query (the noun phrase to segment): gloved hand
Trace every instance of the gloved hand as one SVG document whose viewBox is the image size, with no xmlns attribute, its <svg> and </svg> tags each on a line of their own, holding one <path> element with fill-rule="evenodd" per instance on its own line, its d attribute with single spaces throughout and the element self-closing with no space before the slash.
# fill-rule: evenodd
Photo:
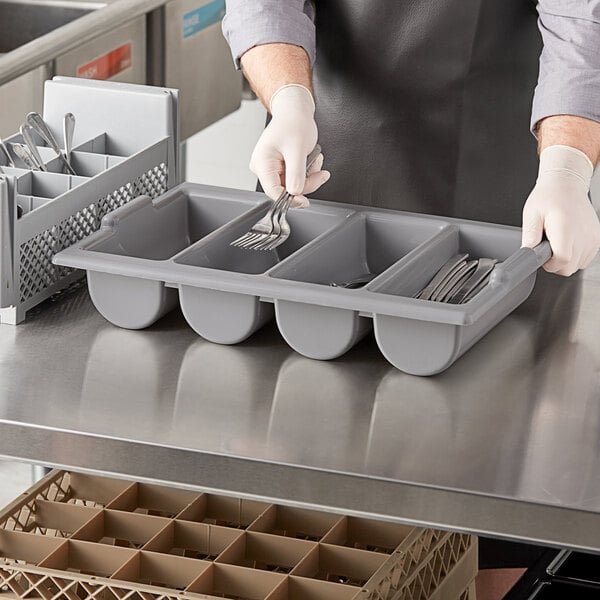
<svg viewBox="0 0 600 600">
<path fill-rule="evenodd" d="M 311 168 L 309 176 L 306 176 L 306 163 L 307 157 L 315 146 L 318 138 L 317 126 L 314 119 L 315 105 L 312 95 L 308 89 L 303 86 L 294 84 L 281 87 L 271 96 L 270 109 L 273 118 L 260 137 L 253 152 L 250 163 L 250 170 L 257 175 L 266 194 L 275 201 L 285 189 L 294 196 L 292 206 L 305 207 L 309 205 L 309 201 L 304 195 L 315 191 L 330 178 L 330 172 L 322 170 L 323 156 L 319 156 Z"/>
<path fill-rule="evenodd" d="M 572 147 L 560 145 L 553 145 L 543 150 L 540 156 L 540 165 L 536 184 L 524 205 L 522 243 L 523 247 L 533 247 L 541 242 L 544 230 L 553 251 L 553 257 L 544 267 L 546 271 L 568 276 L 580 269 L 587 267 L 595 257 L 600 247 L 600 223 L 589 197 L 590 183 L 594 168 L 586 154 Z"/>
</svg>

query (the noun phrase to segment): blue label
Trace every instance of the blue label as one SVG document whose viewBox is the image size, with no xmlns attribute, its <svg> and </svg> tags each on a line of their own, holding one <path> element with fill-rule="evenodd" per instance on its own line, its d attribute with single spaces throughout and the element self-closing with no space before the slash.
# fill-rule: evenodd
<svg viewBox="0 0 600 600">
<path fill-rule="evenodd" d="M 225 14 L 225 0 L 213 0 L 207 4 L 183 15 L 183 37 L 184 39 L 192 36 L 206 28 L 222 20 Z"/>
</svg>

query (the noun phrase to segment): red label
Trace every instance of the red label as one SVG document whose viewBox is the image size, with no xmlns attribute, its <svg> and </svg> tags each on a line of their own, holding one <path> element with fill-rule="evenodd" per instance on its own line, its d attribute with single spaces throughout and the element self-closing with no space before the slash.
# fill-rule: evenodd
<svg viewBox="0 0 600 600">
<path fill-rule="evenodd" d="M 106 80 L 131 67 L 132 63 L 132 43 L 127 43 L 103 55 L 84 65 L 78 67 L 77 72 L 77 77 L 100 80 Z"/>
</svg>

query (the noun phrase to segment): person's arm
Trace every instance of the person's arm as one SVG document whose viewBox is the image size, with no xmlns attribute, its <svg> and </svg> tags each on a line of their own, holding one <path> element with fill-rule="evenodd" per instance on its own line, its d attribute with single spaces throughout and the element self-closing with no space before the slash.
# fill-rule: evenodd
<svg viewBox="0 0 600 600">
<path fill-rule="evenodd" d="M 254 46 L 281 43 L 297 46 L 304 49 L 312 66 L 315 60 L 316 46 L 315 40 L 314 11 L 313 3 L 309 0 L 226 0 L 226 11 L 222 27 L 224 35 L 230 46 L 235 65 L 239 68 L 242 55 Z"/>
<path fill-rule="evenodd" d="M 245 76 L 271 115 L 271 120 L 255 146 L 250 162 L 250 169 L 257 175 L 266 194 L 274 200 L 286 189 L 295 197 L 292 206 L 307 206 L 309 201 L 303 195 L 313 192 L 329 179 L 329 173 L 322 170 L 323 156 L 313 164 L 310 175 L 306 177 L 306 159 L 316 144 L 318 135 L 314 118 L 315 106 L 312 90 L 312 64 L 315 58 L 315 35 L 312 2 L 305 0 L 227 0 L 227 10 L 223 28 L 237 66 L 242 68 Z"/>
<path fill-rule="evenodd" d="M 312 93 L 312 73 L 308 56 L 304 49 L 293 45 L 276 43 L 253 47 L 241 56 L 241 64 L 246 77 L 272 117 L 270 122 L 258 141 L 251 157 L 250 168 L 258 177 L 265 192 L 275 200 L 284 189 L 295 196 L 293 206 L 304 207 L 309 204 L 304 195 L 315 191 L 329 179 L 329 172 L 322 170 L 323 156 L 319 157 L 311 169 L 310 175 L 306 176 L 306 158 L 317 142 L 318 132 L 314 118 L 315 106 Z"/>
<path fill-rule="evenodd" d="M 267 109 L 271 111 L 270 101 L 276 91 L 286 85 L 295 84 L 303 86 L 312 92 L 312 71 L 309 58 L 304 48 L 290 44 L 278 43 L 254 46 L 243 54 L 240 61 L 244 75 L 259 98 Z"/>
<path fill-rule="evenodd" d="M 600 222 L 589 200 L 589 187 L 594 168 L 600 158 L 600 71 L 600 0 L 589 0 L 585 2 L 568 2 L 564 0 L 540 0 L 538 4 L 539 24 L 544 43 L 540 64 L 539 78 L 534 97 L 531 123 L 532 131 L 537 135 L 540 154 L 540 167 L 537 182 L 524 207 L 523 216 L 523 245 L 530 247 L 538 245 L 545 231 L 555 255 L 545 266 L 546 270 L 567 276 L 589 265 L 596 255 L 600 246 Z"/>
<path fill-rule="evenodd" d="M 571 115 L 556 115 L 545 118 L 538 124 L 537 131 L 539 152 L 553 145 L 566 145 L 577 149 L 586 154 L 595 167 L 600 159 L 600 123 L 588 118 Z M 600 37 L 598 43 L 600 44 Z"/>
</svg>

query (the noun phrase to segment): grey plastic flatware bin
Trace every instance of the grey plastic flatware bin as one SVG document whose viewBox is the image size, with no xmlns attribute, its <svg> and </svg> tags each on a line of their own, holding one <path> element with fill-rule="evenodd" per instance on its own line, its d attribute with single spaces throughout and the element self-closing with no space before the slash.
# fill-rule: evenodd
<svg viewBox="0 0 600 600">
<path fill-rule="evenodd" d="M 87 270 L 91 300 L 108 321 L 126 328 L 146 328 L 179 303 L 190 326 L 208 340 L 231 345 L 242 341 L 275 316 L 279 329 L 290 346 L 303 355 L 318 359 L 332 359 L 351 349 L 373 326 L 377 343 L 385 357 L 400 370 L 416 375 L 431 375 L 444 370 L 530 295 L 538 268 L 552 255 L 547 241 L 533 250 L 520 247 L 521 234 L 518 228 L 312 200 L 310 208 L 290 212 L 291 238 L 274 251 L 254 252 L 230 246 L 230 242 L 243 233 L 267 211 L 271 203 L 261 194 L 185 183 L 153 200 L 143 196 L 103 218 L 101 230 L 55 256 L 56 264 Z M 459 251 L 473 256 L 499 259 L 488 286 L 470 301 L 460 306 L 412 298 L 448 259 Z M 359 290 L 331 286 L 366 274 L 374 278 Z"/>
</svg>

